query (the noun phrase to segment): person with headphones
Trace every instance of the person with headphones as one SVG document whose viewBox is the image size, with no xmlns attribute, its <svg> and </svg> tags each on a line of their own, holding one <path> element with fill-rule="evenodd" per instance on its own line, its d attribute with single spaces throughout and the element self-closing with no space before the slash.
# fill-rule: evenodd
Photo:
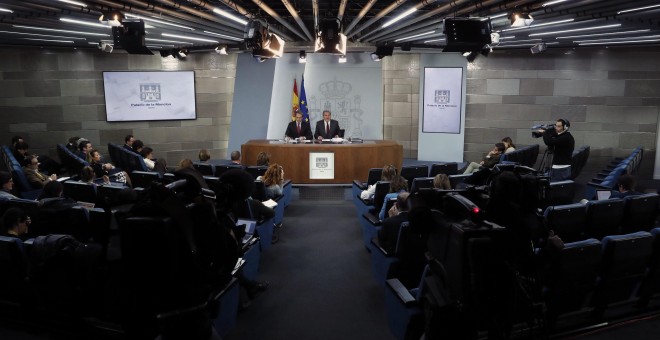
<svg viewBox="0 0 660 340">
<path fill-rule="evenodd" d="M 545 130 L 541 129 L 537 131 L 543 134 L 544 143 L 550 148 L 554 148 L 552 166 L 550 174 L 551 178 L 551 181 L 559 181 L 569 179 L 571 178 L 571 170 L 572 154 L 574 149 L 575 141 L 569 130 L 570 126 L 570 122 L 565 119 L 558 119 L 553 130 Z"/>
</svg>

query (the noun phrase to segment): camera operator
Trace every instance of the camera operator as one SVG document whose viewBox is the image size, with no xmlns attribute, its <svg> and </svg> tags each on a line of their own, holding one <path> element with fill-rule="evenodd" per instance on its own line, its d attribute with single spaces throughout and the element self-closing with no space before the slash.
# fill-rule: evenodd
<svg viewBox="0 0 660 340">
<path fill-rule="evenodd" d="M 550 148 L 554 148 L 554 152 L 551 173 L 550 171 L 551 181 L 558 181 L 570 179 L 571 175 L 571 160 L 575 142 L 573 137 L 569 131 L 570 123 L 567 119 L 558 119 L 554 126 L 554 130 L 550 129 L 540 129 L 536 131 L 543 136 L 544 143 Z"/>
</svg>

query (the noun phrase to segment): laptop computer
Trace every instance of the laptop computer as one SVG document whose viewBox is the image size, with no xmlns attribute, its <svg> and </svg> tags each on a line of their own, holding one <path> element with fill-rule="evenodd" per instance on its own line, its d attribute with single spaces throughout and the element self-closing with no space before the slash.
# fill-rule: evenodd
<svg viewBox="0 0 660 340">
<path fill-rule="evenodd" d="M 597 201 L 598 200 L 605 200 L 609 199 L 611 194 L 611 190 L 596 190 Z"/>
<path fill-rule="evenodd" d="M 242 244 L 247 244 L 254 235 L 256 228 L 257 222 L 256 220 L 244 219 L 239 219 L 236 221 L 236 225 L 239 226 L 243 225 L 245 228 L 245 235 L 242 240 Z"/>
</svg>

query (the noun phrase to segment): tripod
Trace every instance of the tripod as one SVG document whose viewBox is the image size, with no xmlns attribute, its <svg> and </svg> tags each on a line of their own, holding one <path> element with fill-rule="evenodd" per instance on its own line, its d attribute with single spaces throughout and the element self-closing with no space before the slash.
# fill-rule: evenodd
<svg viewBox="0 0 660 340">
<path fill-rule="evenodd" d="M 539 172 L 544 174 L 548 174 L 553 163 L 553 154 L 554 148 L 553 148 L 549 146 L 544 152 L 538 170 Z"/>
</svg>

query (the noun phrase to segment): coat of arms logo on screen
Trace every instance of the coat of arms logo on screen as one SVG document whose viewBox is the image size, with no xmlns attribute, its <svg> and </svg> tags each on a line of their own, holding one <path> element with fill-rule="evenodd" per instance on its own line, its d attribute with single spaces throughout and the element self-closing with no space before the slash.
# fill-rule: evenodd
<svg viewBox="0 0 660 340">
<path fill-rule="evenodd" d="M 161 100 L 161 85 L 158 83 L 149 83 L 147 84 L 140 84 L 140 95 L 141 101 L 146 102 L 156 102 Z"/>
<path fill-rule="evenodd" d="M 328 167 L 328 164 L 329 162 L 327 157 L 317 157 L 316 160 L 316 167 L 320 169 L 323 169 Z"/>
<path fill-rule="evenodd" d="M 435 90 L 435 103 L 438 104 L 446 104 L 450 103 L 450 90 Z"/>
</svg>

